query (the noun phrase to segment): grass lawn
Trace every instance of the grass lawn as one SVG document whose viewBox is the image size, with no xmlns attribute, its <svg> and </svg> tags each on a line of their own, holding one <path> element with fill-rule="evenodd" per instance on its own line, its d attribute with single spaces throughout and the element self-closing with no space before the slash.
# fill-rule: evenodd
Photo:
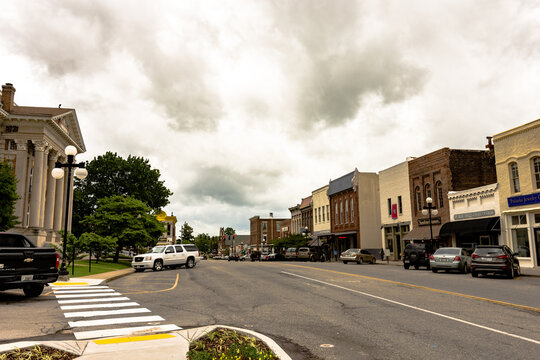
<svg viewBox="0 0 540 360">
<path fill-rule="evenodd" d="M 89 260 L 75 260 L 75 271 L 73 275 L 71 263 L 68 269 L 71 277 L 81 277 L 96 274 L 107 272 L 111 271 L 120 270 L 131 267 L 131 261 L 119 259 L 119 263 L 114 263 L 109 259 L 105 260 L 100 260 L 97 264 L 94 259 L 91 265 L 91 272 L 89 272 Z"/>
</svg>

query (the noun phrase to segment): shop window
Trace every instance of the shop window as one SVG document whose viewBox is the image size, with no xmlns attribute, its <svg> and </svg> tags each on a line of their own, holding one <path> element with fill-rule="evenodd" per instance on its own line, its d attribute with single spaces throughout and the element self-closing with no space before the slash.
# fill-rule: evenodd
<svg viewBox="0 0 540 360">
<path fill-rule="evenodd" d="M 437 182 L 436 185 L 436 194 L 438 198 L 438 207 L 441 208 L 444 206 L 444 202 L 442 185 L 441 182 Z"/>
<path fill-rule="evenodd" d="M 321 207 L 319 207 L 318 210 L 318 220 L 320 224 L 321 221 Z"/>
<path fill-rule="evenodd" d="M 426 198 L 431 198 L 432 196 L 430 184 L 426 184 L 425 187 L 425 192 Z"/>
<path fill-rule="evenodd" d="M 351 196 L 350 202 L 351 210 L 351 223 L 354 223 L 354 200 Z"/>
<path fill-rule="evenodd" d="M 528 231 L 525 227 L 520 229 L 516 229 L 512 230 L 513 247 L 514 251 L 517 251 L 519 257 L 531 257 L 530 252 L 528 235 Z"/>
<path fill-rule="evenodd" d="M 416 211 L 419 212 L 421 211 L 423 207 L 422 206 L 422 195 L 421 197 L 420 187 L 417 186 L 415 189 L 416 201 Z"/>
<path fill-rule="evenodd" d="M 347 224 L 349 223 L 348 216 L 349 218 L 348 203 L 348 199 L 345 199 L 345 223 Z"/>
<path fill-rule="evenodd" d="M 509 165 L 510 176 L 512 191 L 513 192 L 515 193 L 520 192 L 520 188 L 519 177 L 518 167 L 517 163 L 514 162 Z"/>
<path fill-rule="evenodd" d="M 535 223 L 540 224 L 540 214 L 534 214 L 535 222 Z"/>
<path fill-rule="evenodd" d="M 340 201 L 340 206 L 339 210 L 340 216 L 340 224 L 343 224 L 343 203 L 344 202 Z"/>
<path fill-rule="evenodd" d="M 339 224 L 339 219 L 338 204 L 336 200 L 335 207 L 335 212 L 334 216 L 335 222 L 338 226 Z"/>
<path fill-rule="evenodd" d="M 540 190 L 540 157 L 536 157 L 532 159 L 533 170 L 534 174 L 534 179 L 535 185 L 537 190 Z"/>
<path fill-rule="evenodd" d="M 323 205 L 322 210 L 322 220 L 323 222 L 327 221 L 325 219 L 325 208 Z"/>
<path fill-rule="evenodd" d="M 527 225 L 527 218 L 525 214 L 521 215 L 512 216 L 512 225 Z"/>
</svg>

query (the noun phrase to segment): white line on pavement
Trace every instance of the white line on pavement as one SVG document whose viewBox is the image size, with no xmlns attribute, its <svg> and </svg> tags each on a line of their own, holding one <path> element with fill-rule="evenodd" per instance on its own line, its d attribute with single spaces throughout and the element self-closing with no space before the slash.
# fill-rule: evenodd
<svg viewBox="0 0 540 360">
<path fill-rule="evenodd" d="M 462 323 L 497 333 L 537 344 L 540 344 L 540 341 L 517 335 L 474 323 L 453 317 L 432 311 L 414 306 L 392 300 L 378 296 L 356 290 L 319 280 L 307 277 L 292 273 L 281 271 L 282 273 L 327 285 L 344 290 L 356 293 L 391 303 L 420 311 L 437 316 Z"/>
<path fill-rule="evenodd" d="M 95 326 L 117 324 L 121 324 L 141 322 L 147 322 L 164 321 L 163 317 L 157 316 L 144 316 L 140 317 L 116 318 L 96 320 L 88 320 L 68 322 L 69 327 L 78 327 Z"/>
<path fill-rule="evenodd" d="M 59 298 L 65 299 L 70 298 L 81 298 L 86 297 L 90 298 L 95 297 L 117 296 L 121 296 L 123 294 L 117 293 L 93 293 L 91 294 L 75 294 L 63 295 L 59 295 L 55 294 L 56 297 Z"/>
<path fill-rule="evenodd" d="M 58 300 L 58 303 L 62 305 L 63 304 L 85 303 L 87 303 L 106 302 L 113 301 L 122 301 L 131 300 L 127 297 L 116 297 L 112 298 L 107 298 L 87 299 L 66 300 Z"/>
<path fill-rule="evenodd" d="M 139 304 L 135 302 L 125 302 L 127 303 L 122 303 L 92 304 L 78 305 L 74 305 L 60 306 L 61 310 L 76 310 L 89 309 L 106 308 L 127 307 L 135 306 L 139 306 Z"/>
<path fill-rule="evenodd" d="M 137 313 L 143 313 L 150 312 L 150 310 L 146 308 L 136 308 L 132 309 L 128 309 L 108 310 L 94 311 L 72 312 L 63 313 L 66 318 L 77 317 L 87 317 L 102 316 L 117 315 Z"/>
<path fill-rule="evenodd" d="M 150 333 L 159 332 L 166 332 L 170 331 L 181 330 L 182 328 L 172 324 L 167 324 L 167 325 L 135 327 L 123 328 L 100 330 L 89 331 L 81 332 L 74 332 L 75 339 L 80 340 L 107 337 L 117 336 L 132 335 L 142 335 Z"/>
<path fill-rule="evenodd" d="M 56 291 L 57 290 L 68 290 L 87 289 L 97 289 L 110 288 L 107 286 L 54 286 L 53 285 L 52 290 Z"/>
<path fill-rule="evenodd" d="M 112 292 L 116 291 L 113 289 L 98 289 L 92 290 L 94 289 L 84 289 L 80 290 L 54 290 L 54 294 L 57 295 L 64 294 L 68 294 L 87 293 L 101 293 Z"/>
</svg>

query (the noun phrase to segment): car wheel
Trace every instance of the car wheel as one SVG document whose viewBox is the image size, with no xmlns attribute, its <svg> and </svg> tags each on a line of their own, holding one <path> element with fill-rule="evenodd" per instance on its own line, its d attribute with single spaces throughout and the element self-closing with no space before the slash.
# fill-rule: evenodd
<svg viewBox="0 0 540 360">
<path fill-rule="evenodd" d="M 371 261 L 371 264 L 376 264 L 376 260 L 374 256 Z"/>
<path fill-rule="evenodd" d="M 420 266 L 419 264 L 415 264 L 414 267 L 416 270 L 419 270 Z"/>
<path fill-rule="evenodd" d="M 135 272 L 142 272 L 146 269 L 142 268 L 139 268 L 135 269 Z"/>
<path fill-rule="evenodd" d="M 163 269 L 163 264 L 161 260 L 156 260 L 154 264 L 153 269 L 155 271 L 162 271 Z"/>
<path fill-rule="evenodd" d="M 408 270 L 410 266 L 410 264 L 404 264 L 404 268 Z"/>
<path fill-rule="evenodd" d="M 363 263 L 363 259 L 360 257 L 357 262 L 357 264 L 362 264 Z"/>
<path fill-rule="evenodd" d="M 431 269 L 433 273 L 437 273 L 438 271 L 438 269 L 434 268 Z"/>
<path fill-rule="evenodd" d="M 507 276 L 508 276 L 509 279 L 514 279 L 515 275 L 515 272 L 513 266 L 511 266 L 510 269 L 510 271 Z"/>
<path fill-rule="evenodd" d="M 194 259 L 192 258 L 188 258 L 186 264 L 186 268 L 192 269 L 195 265 Z"/>
<path fill-rule="evenodd" d="M 468 272 L 468 266 L 466 262 L 463 266 L 463 268 L 461 270 L 462 273 L 467 274 Z"/>
<path fill-rule="evenodd" d="M 40 295 L 43 291 L 44 287 L 44 284 L 34 284 L 23 288 L 23 293 L 24 291 L 25 296 L 30 297 L 36 297 Z"/>
<path fill-rule="evenodd" d="M 343 261 L 344 264 L 347 264 L 347 261 Z"/>
<path fill-rule="evenodd" d="M 520 265 L 518 265 L 517 272 L 516 276 L 521 276 L 521 272 Z"/>
<path fill-rule="evenodd" d="M 472 278 L 473 277 L 475 278 L 478 277 L 478 273 L 475 271 L 471 271 Z"/>
<path fill-rule="evenodd" d="M 321 262 L 325 262 L 326 260 L 325 256 L 322 256 L 321 258 Z"/>
</svg>

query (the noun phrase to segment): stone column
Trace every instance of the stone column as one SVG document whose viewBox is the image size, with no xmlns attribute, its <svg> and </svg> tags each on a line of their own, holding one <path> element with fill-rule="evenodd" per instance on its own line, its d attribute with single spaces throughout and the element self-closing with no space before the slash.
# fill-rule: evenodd
<svg viewBox="0 0 540 360">
<path fill-rule="evenodd" d="M 35 148 L 33 173 L 32 178 L 32 184 L 30 204 L 30 220 L 29 227 L 39 227 L 39 223 L 41 211 L 41 201 L 43 172 L 45 151 L 47 143 L 43 141 L 36 141 L 34 144 Z"/>
<path fill-rule="evenodd" d="M 17 193 L 20 198 L 16 201 L 15 214 L 20 222 L 19 226 L 23 226 L 25 222 L 25 206 L 27 199 L 26 187 L 27 179 L 28 153 L 26 140 L 17 140 L 17 149 L 15 163 L 15 173 L 17 180 Z"/>
<path fill-rule="evenodd" d="M 51 169 L 49 157 L 50 147 L 47 147 L 44 152 L 44 159 L 42 175 L 42 189 L 40 203 L 41 204 L 40 211 L 39 227 L 44 228 L 44 222 L 46 206 L 47 192 L 49 189 L 49 181 L 52 177 L 51 172 L 50 174 Z"/>
<path fill-rule="evenodd" d="M 51 156 L 49 160 L 49 165 L 47 169 L 47 187 L 45 204 L 44 219 L 44 223 L 43 227 L 46 229 L 53 229 L 54 223 L 54 216 L 56 196 L 56 180 L 52 176 L 51 172 L 54 166 L 57 156 Z"/>
<path fill-rule="evenodd" d="M 53 228 L 56 232 L 62 230 L 64 206 L 64 199 L 65 193 L 64 184 L 66 176 L 60 178 L 62 179 L 55 180 L 55 194 L 54 217 L 54 221 Z M 61 161 L 61 159 L 58 160 Z"/>
</svg>

